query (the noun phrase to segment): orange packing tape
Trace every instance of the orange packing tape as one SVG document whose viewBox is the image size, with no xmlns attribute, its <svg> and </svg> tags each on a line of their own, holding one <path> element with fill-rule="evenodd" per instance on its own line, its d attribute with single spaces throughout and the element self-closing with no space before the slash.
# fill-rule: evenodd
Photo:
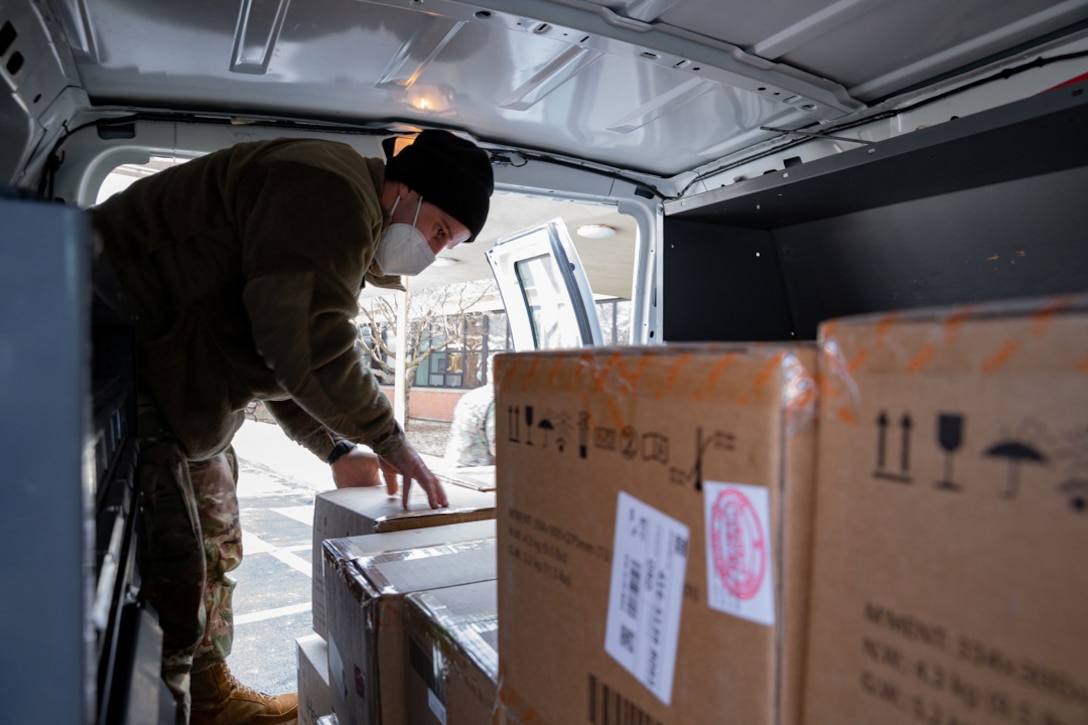
<svg viewBox="0 0 1088 725">
<path fill-rule="evenodd" d="M 936 351 L 936 346 L 932 343 L 926 343 L 921 350 L 906 366 L 906 373 L 913 374 L 919 371 L 934 355 Z"/>
<path fill-rule="evenodd" d="M 1008 340 L 1001 348 L 988 358 L 981 363 L 980 369 L 983 374 L 992 374 L 1002 367 L 1014 356 L 1018 349 L 1018 343 L 1014 340 Z"/>
<path fill-rule="evenodd" d="M 868 349 L 862 347 L 850 362 L 847 369 L 852 374 L 858 371 L 868 357 Z"/>
<path fill-rule="evenodd" d="M 837 412 L 839 418 L 844 422 L 850 425 L 856 425 L 856 419 L 852 412 L 845 406 L 840 406 Z"/>
<path fill-rule="evenodd" d="M 534 357 L 531 362 L 528 370 L 523 380 L 522 391 L 528 390 L 541 359 L 540 357 Z"/>
<path fill-rule="evenodd" d="M 696 400 L 700 400 L 711 395 L 718 380 L 721 376 L 728 365 L 735 360 L 738 354 L 737 352 L 728 352 L 722 356 L 715 365 L 707 379 L 705 390 L 703 393 L 698 392 L 694 395 Z"/>
<path fill-rule="evenodd" d="M 692 357 L 692 353 L 684 353 L 678 359 L 666 377 L 664 388 L 660 389 L 655 392 L 655 397 L 660 399 L 667 393 L 671 391 L 683 368 Z"/>
<path fill-rule="evenodd" d="M 555 388 L 555 380 L 564 361 L 564 354 L 557 354 L 555 361 L 548 375 L 549 385 Z"/>
<path fill-rule="evenodd" d="M 894 324 L 898 315 L 895 311 L 882 318 L 875 328 L 875 343 L 877 347 L 883 346 L 884 338 L 888 331 Z"/>
<path fill-rule="evenodd" d="M 1057 314 L 1069 307 L 1075 301 L 1077 296 L 1070 294 L 1056 297 L 1052 299 L 1039 311 L 1033 315 L 1033 322 L 1031 333 L 1033 337 L 1040 338 L 1044 336 L 1051 320 Z"/>
<path fill-rule="evenodd" d="M 497 379 L 498 389 L 502 392 L 508 392 L 512 383 L 513 377 L 516 370 L 519 365 L 519 358 L 509 358 L 509 363 L 502 361 L 501 379 Z"/>
<path fill-rule="evenodd" d="M 499 713 L 493 709 L 493 715 L 498 716 L 505 714 L 507 718 L 501 720 L 496 716 L 493 722 L 509 723 L 513 721 L 508 716 L 512 716 L 514 722 L 520 725 L 528 725 L 536 720 L 536 714 L 535 709 L 529 706 L 520 695 L 511 688 L 505 681 L 505 668 L 501 668 L 498 686 L 497 700 L 503 705 L 504 713 Z"/>
<path fill-rule="evenodd" d="M 771 361 L 769 361 L 759 373 L 754 381 L 753 394 L 758 396 L 763 386 L 770 377 L 780 368 L 786 353 L 783 351 L 776 354 Z"/>
<path fill-rule="evenodd" d="M 945 323 L 944 328 L 945 341 L 950 342 L 954 339 L 955 335 L 962 323 L 970 317 L 974 311 L 974 306 L 966 305 L 951 313 Z"/>
</svg>

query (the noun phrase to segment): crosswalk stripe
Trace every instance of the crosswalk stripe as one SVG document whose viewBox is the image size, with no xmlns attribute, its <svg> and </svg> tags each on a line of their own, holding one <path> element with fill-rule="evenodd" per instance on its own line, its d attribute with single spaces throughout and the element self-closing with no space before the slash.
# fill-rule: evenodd
<svg viewBox="0 0 1088 725">
<path fill-rule="evenodd" d="M 298 604 L 264 610 L 247 614 L 235 616 L 234 621 L 235 626 L 247 624 L 307 612 L 311 610 L 311 606 L 310 602 L 306 602 Z"/>
<path fill-rule="evenodd" d="M 304 574 L 309 577 L 312 577 L 312 563 L 285 549 L 276 549 L 268 552 L 273 556 L 280 561 L 290 567 Z"/>
</svg>

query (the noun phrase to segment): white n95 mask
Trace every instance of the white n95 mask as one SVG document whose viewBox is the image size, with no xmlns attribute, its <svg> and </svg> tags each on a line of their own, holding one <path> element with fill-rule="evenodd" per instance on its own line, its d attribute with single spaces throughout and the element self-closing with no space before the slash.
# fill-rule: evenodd
<svg viewBox="0 0 1088 725">
<path fill-rule="evenodd" d="M 383 275 L 418 275 L 435 261 L 435 255 L 422 232 L 415 227 L 422 204 L 422 197 L 420 197 L 413 224 L 397 223 L 391 224 L 382 232 L 374 260 Z M 398 195 L 390 212 L 391 216 L 395 212 L 399 199 Z"/>
</svg>

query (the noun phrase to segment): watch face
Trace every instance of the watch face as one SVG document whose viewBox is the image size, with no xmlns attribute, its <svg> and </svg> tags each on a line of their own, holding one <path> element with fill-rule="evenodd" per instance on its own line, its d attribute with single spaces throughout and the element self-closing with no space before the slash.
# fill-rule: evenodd
<svg viewBox="0 0 1088 725">
<path fill-rule="evenodd" d="M 336 462 L 341 457 L 356 447 L 356 444 L 346 440 L 341 440 L 335 445 L 333 450 L 327 459 L 327 463 L 332 464 Z"/>
</svg>

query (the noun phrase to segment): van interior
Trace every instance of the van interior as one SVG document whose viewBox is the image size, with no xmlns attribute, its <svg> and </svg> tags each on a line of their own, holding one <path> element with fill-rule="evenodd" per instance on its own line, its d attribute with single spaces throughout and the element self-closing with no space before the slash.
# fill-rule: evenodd
<svg viewBox="0 0 1088 725">
<path fill-rule="evenodd" d="M 485 148 L 496 174 L 494 209 L 478 242 L 442 252 L 443 261 L 411 281 L 411 290 L 496 277 L 508 312 L 529 294 L 502 276 L 504 246 L 535 230 L 570 252 L 568 289 L 581 307 L 583 334 L 563 346 L 594 345 L 592 300 L 629 300 L 630 326 L 615 344 L 645 346 L 684 342 L 815 340 L 819 322 L 836 316 L 1088 291 L 1088 0 L 841 1 L 641 0 L 349 0 L 152 3 L 133 0 L 4 0 L 0 12 L 0 294 L 6 302 L 0 327 L 3 455 L 31 481 L 72 480 L 72 500 L 28 486 L 8 489 L 0 520 L 9 541 L 31 536 L 51 542 L 39 553 L 58 567 L 0 568 L 34 598 L 4 602 L 1 629 L 7 652 L 40 649 L 32 622 L 42 599 L 82 603 L 55 633 L 58 643 L 84 642 L 80 656 L 52 681 L 54 698 L 32 698 L 38 714 L 58 708 L 48 722 L 114 722 L 133 675 L 124 675 L 126 632 L 139 625 L 118 593 L 133 590 L 131 385 L 134 378 L 123 298 L 100 278 L 84 217 L 112 175 L 143 173 L 249 140 L 312 136 L 347 142 L 363 155 L 386 158 L 396 142 L 426 129 L 447 129 Z M 5 684 L 32 692 L 41 686 L 5 659 Z M 41 240 L 59 237 L 88 241 L 84 252 L 57 250 Z M 93 577 L 84 577 L 73 546 L 96 552 Z M 88 465 L 83 446 L 90 426 L 98 453 Z M 27 514 L 49 505 L 53 524 Z M 516 349 L 548 345 L 530 334 Z M 83 526 L 87 505 L 97 518 Z"/>
</svg>

